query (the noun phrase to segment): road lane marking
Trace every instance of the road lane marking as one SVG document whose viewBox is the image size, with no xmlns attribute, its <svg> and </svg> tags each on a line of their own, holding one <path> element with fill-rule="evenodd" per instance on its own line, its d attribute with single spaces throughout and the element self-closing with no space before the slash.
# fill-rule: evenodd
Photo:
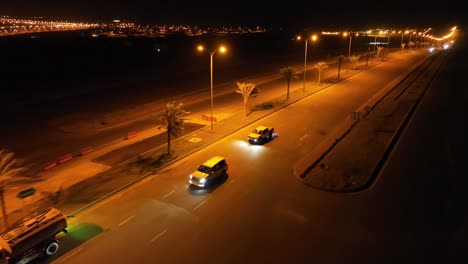
<svg viewBox="0 0 468 264">
<path fill-rule="evenodd" d="M 162 197 L 164 199 L 176 191 L 174 190 L 172 190 L 172 191 L 168 193 Z"/>
<path fill-rule="evenodd" d="M 120 223 L 119 222 L 119 226 L 121 226 L 129 221 L 135 217 L 136 216 L 130 216 L 130 217 Z"/>
<path fill-rule="evenodd" d="M 141 181 L 139 185 L 140 185 L 154 179 L 156 177 L 152 176 L 150 176 L 148 177 L 142 181 Z"/>
<path fill-rule="evenodd" d="M 57 263 L 65 262 L 69 259 L 75 255 L 84 248 L 82 247 L 78 247 L 80 248 L 77 248 L 72 252 L 68 254 L 57 260 Z"/>
<path fill-rule="evenodd" d="M 196 207 L 192 209 L 194 211 L 204 204 L 206 201 L 205 199 L 204 201 L 203 201 L 196 206 Z"/>
<path fill-rule="evenodd" d="M 150 240 L 150 243 L 154 242 L 156 240 L 160 237 L 165 233 L 166 233 L 167 229 L 165 229 L 165 230 L 161 232 L 156 236 Z"/>
<path fill-rule="evenodd" d="M 298 140 L 302 141 L 306 138 L 309 137 L 309 134 L 305 134 Z"/>
</svg>

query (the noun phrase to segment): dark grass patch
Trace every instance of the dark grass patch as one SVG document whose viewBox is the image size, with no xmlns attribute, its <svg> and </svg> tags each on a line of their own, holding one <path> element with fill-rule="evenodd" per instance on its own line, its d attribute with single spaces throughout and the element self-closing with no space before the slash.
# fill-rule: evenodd
<svg viewBox="0 0 468 264">
<path fill-rule="evenodd" d="M 136 157 L 143 153 L 147 152 L 159 146 L 167 144 L 167 133 L 164 132 L 151 137 L 140 141 L 136 141 L 134 144 L 114 150 L 93 160 L 93 161 L 111 166 L 114 166 L 120 163 Z M 171 141 L 176 139 L 184 136 L 192 132 L 202 128 L 204 125 L 193 123 L 186 123 L 184 126 L 184 131 L 180 135 L 176 136 L 171 136 Z"/>
</svg>

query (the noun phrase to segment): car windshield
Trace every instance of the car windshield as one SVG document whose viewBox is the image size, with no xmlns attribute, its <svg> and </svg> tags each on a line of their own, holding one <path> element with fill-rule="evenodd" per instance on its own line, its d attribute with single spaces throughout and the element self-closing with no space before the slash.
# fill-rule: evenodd
<svg viewBox="0 0 468 264">
<path fill-rule="evenodd" d="M 211 169 L 209 167 L 202 165 L 198 168 L 198 171 L 208 174 L 210 173 Z"/>
<path fill-rule="evenodd" d="M 260 131 L 256 129 L 255 128 L 252 132 L 252 133 L 259 134 L 260 134 Z"/>
</svg>

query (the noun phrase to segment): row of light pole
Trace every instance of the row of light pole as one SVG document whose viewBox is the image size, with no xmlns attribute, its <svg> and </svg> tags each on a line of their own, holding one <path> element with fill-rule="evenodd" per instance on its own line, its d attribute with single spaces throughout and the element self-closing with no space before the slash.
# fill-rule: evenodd
<svg viewBox="0 0 468 264">
<path fill-rule="evenodd" d="M 208 50 L 208 54 L 210 55 L 210 84 L 211 112 L 210 119 L 211 127 L 210 132 L 214 132 L 213 123 L 213 109 L 214 105 L 213 100 L 214 100 L 213 87 L 213 57 L 216 52 L 225 53 L 227 50 L 225 46 L 221 46 L 216 49 Z M 309 41 L 316 42 L 318 38 L 317 35 L 311 35 L 310 37 L 304 38 L 301 36 L 297 36 L 296 40 L 301 40 L 303 39 L 305 43 L 304 60 L 303 86 L 303 90 L 305 91 L 306 76 L 307 64 L 307 49 Z M 349 34 L 348 55 L 348 59 L 351 55 L 351 48 L 352 44 L 353 32 L 345 32 L 342 37 L 347 37 Z M 205 50 L 205 46 L 200 45 L 196 48 L 201 52 Z M 411 32 L 407 31 L 401 33 L 401 45 L 403 42 L 403 34 L 407 34 Z M 387 50 L 389 43 L 390 33 L 388 30 L 387 35 Z M 374 51 L 375 47 L 377 36 L 376 34 L 374 44 Z M 360 35 L 358 33 L 354 33 L 355 37 L 357 37 Z M 411 41 L 411 33 L 410 35 L 409 41 Z M 415 32 L 412 33 L 416 34 Z"/>
</svg>

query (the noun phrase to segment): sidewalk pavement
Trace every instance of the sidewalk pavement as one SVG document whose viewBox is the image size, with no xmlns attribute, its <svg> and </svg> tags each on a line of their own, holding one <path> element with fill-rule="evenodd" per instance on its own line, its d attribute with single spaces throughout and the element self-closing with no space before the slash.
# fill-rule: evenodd
<svg viewBox="0 0 468 264">
<path fill-rule="evenodd" d="M 24 218 L 33 211 L 41 207 L 54 205 L 47 197 L 47 193 L 55 193 L 61 189 L 66 190 L 86 180 L 110 170 L 113 166 L 96 162 L 99 158 L 110 152 L 127 147 L 156 135 L 166 136 L 164 131 L 154 128 L 139 132 L 137 136 L 131 139 L 112 142 L 103 146 L 96 147 L 94 151 L 85 155 L 77 157 L 48 171 L 40 172 L 42 180 L 31 184 L 21 184 L 7 189 L 5 193 L 5 199 L 10 222 Z M 170 161 L 171 163 L 181 159 L 216 141 L 221 138 L 225 137 L 246 126 L 293 103 L 312 95 L 334 84 L 323 79 L 320 86 L 315 83 L 308 85 L 306 91 L 302 91 L 302 82 L 295 87 L 291 87 L 290 99 L 286 100 L 285 94 L 273 100 L 254 106 L 258 108 L 264 105 L 265 109 L 253 111 L 245 118 L 243 111 L 229 115 L 218 115 L 218 120 L 214 125 L 214 132 L 211 132 L 210 122 L 201 119 L 201 114 L 193 113 L 190 120 L 204 127 L 189 134 L 171 141 L 172 149 L 176 154 L 176 158 Z M 341 71 L 341 81 L 386 61 L 370 64 L 367 68 L 360 70 Z M 16 197 L 18 192 L 32 187 L 38 190 L 35 194 L 22 200 Z M 132 184 L 151 174 L 150 173 L 121 186 L 123 187 Z M 152 150 L 162 152 L 167 148 L 164 144 Z M 78 208 L 72 206 L 66 214 L 70 214 Z M 113 194 L 111 193 L 102 193 L 103 198 Z M 127 164 L 136 159 L 136 157 L 125 162 Z M 122 188 L 116 188 L 115 193 Z M 171 164 L 167 162 L 163 167 Z"/>
</svg>

